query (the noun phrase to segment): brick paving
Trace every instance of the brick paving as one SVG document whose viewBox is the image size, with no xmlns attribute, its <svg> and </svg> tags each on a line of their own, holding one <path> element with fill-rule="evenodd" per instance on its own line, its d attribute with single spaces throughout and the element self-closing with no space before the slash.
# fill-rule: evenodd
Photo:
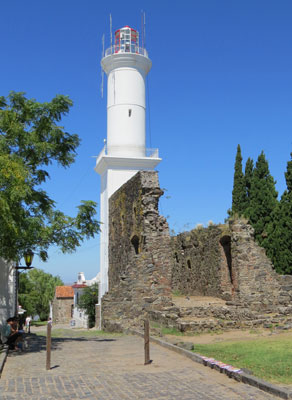
<svg viewBox="0 0 292 400">
<path fill-rule="evenodd" d="M 53 338 L 53 344 L 51 370 L 46 372 L 45 365 L 45 338 L 31 334 L 28 339 L 29 347 L 25 352 L 9 354 L 0 382 L 0 400 L 24 399 L 37 400 L 64 399 L 133 400 L 143 399 L 164 400 L 204 400 L 228 400 L 268 400 L 277 398 L 252 387 L 239 383 L 219 373 L 202 366 L 180 355 L 151 343 L 151 353 L 152 365 L 143 366 L 143 340 L 135 336 L 99 337 L 91 338 L 73 337 Z"/>
</svg>

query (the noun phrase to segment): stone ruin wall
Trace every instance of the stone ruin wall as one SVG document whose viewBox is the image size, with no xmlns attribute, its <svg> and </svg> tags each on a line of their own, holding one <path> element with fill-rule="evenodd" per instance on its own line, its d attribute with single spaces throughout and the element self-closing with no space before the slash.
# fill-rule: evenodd
<svg viewBox="0 0 292 400">
<path fill-rule="evenodd" d="M 280 276 L 274 270 L 271 262 L 266 255 L 264 250 L 254 241 L 254 229 L 243 220 L 235 220 L 226 225 L 212 225 L 207 228 L 199 228 L 180 234 L 172 239 L 174 264 L 172 276 L 172 291 L 185 295 L 193 295 L 214 296 L 227 300 L 227 304 L 236 304 L 247 307 L 253 311 L 275 312 L 282 306 L 289 308 L 292 301 L 292 276 Z"/>
<path fill-rule="evenodd" d="M 201 296 L 210 296 L 219 297 L 228 300 L 232 299 L 234 287 L 232 283 L 231 268 L 229 264 L 230 256 L 230 240 L 227 239 L 227 243 L 226 248 L 219 244 L 225 237 L 229 238 L 229 231 L 226 236 L 226 226 L 220 226 L 212 225 L 207 228 L 200 227 L 189 232 L 182 233 L 172 238 L 173 254 L 172 287 L 172 291 L 177 294 Z"/>
<path fill-rule="evenodd" d="M 236 280 L 237 285 L 235 293 L 234 300 L 246 305 L 252 310 L 270 312 L 276 311 L 279 304 L 280 285 L 278 276 L 274 270 L 271 262 L 265 254 L 265 250 L 258 245 L 254 239 L 254 230 L 250 225 L 240 220 L 231 221 L 229 225 L 231 234 L 231 249 L 232 267 Z"/>
<path fill-rule="evenodd" d="M 238 327 L 243 319 L 261 318 L 260 313 L 275 313 L 280 312 L 282 316 L 292 314 L 292 276 L 279 276 L 273 269 L 270 260 L 266 257 L 264 249 L 260 248 L 254 241 L 253 228 L 242 220 L 231 221 L 228 225 L 213 225 L 206 228 L 198 228 L 171 238 L 167 222 L 158 212 L 158 201 L 163 192 L 159 186 L 157 171 L 142 171 L 137 174 L 112 195 L 109 202 L 109 292 L 102 298 L 102 328 L 109 331 L 120 331 L 129 327 L 141 328 L 146 314 L 159 322 L 166 322 L 170 326 L 180 326 L 179 318 L 183 317 L 183 311 L 176 308 L 172 302 L 172 292 L 187 296 L 197 295 L 218 297 L 224 300 L 229 308 L 202 310 L 202 317 L 212 316 L 218 319 L 230 314 L 229 318 L 238 322 Z"/>
<path fill-rule="evenodd" d="M 143 171 L 138 173 L 110 197 L 109 204 L 109 292 L 102 298 L 102 329 L 118 331 L 130 326 L 141 327 L 143 318 L 150 309 L 159 309 L 171 303 L 171 287 L 172 251 L 168 225 L 165 218 L 161 217 L 158 212 L 158 201 L 163 192 L 159 186 L 157 171 Z"/>
<path fill-rule="evenodd" d="M 60 324 L 69 324 L 72 317 L 73 299 L 71 298 L 54 298 L 53 303 L 52 301 L 53 313 L 53 323 Z"/>
</svg>

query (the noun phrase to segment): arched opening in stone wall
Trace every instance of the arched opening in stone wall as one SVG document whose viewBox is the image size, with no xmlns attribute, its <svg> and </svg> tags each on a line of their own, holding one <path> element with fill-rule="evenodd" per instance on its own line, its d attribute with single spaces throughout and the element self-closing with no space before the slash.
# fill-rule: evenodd
<svg viewBox="0 0 292 400">
<path fill-rule="evenodd" d="M 222 245 L 226 259 L 229 273 L 230 280 L 231 284 L 233 284 L 232 267 L 231 245 L 231 237 L 228 235 L 224 235 L 220 240 L 220 244 Z"/>
<path fill-rule="evenodd" d="M 137 235 L 134 235 L 131 240 L 131 244 L 133 245 L 135 252 L 135 254 L 139 254 L 139 239 Z"/>
</svg>

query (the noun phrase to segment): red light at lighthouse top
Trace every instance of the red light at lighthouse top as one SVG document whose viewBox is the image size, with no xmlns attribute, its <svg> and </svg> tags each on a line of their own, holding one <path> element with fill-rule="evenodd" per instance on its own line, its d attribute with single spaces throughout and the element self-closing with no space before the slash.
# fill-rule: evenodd
<svg viewBox="0 0 292 400">
<path fill-rule="evenodd" d="M 139 48 L 139 35 L 138 31 L 135 30 L 128 26 L 118 29 L 115 33 L 115 53 L 122 53 L 126 52 L 131 53 L 140 53 Z"/>
</svg>

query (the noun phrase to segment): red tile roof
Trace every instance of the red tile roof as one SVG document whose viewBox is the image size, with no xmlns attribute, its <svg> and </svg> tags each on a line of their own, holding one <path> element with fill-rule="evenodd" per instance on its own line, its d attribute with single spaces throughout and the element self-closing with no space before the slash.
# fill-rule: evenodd
<svg viewBox="0 0 292 400">
<path fill-rule="evenodd" d="M 57 286 L 55 292 L 56 298 L 73 298 L 74 296 L 74 291 L 72 287 L 70 286 Z"/>
</svg>

